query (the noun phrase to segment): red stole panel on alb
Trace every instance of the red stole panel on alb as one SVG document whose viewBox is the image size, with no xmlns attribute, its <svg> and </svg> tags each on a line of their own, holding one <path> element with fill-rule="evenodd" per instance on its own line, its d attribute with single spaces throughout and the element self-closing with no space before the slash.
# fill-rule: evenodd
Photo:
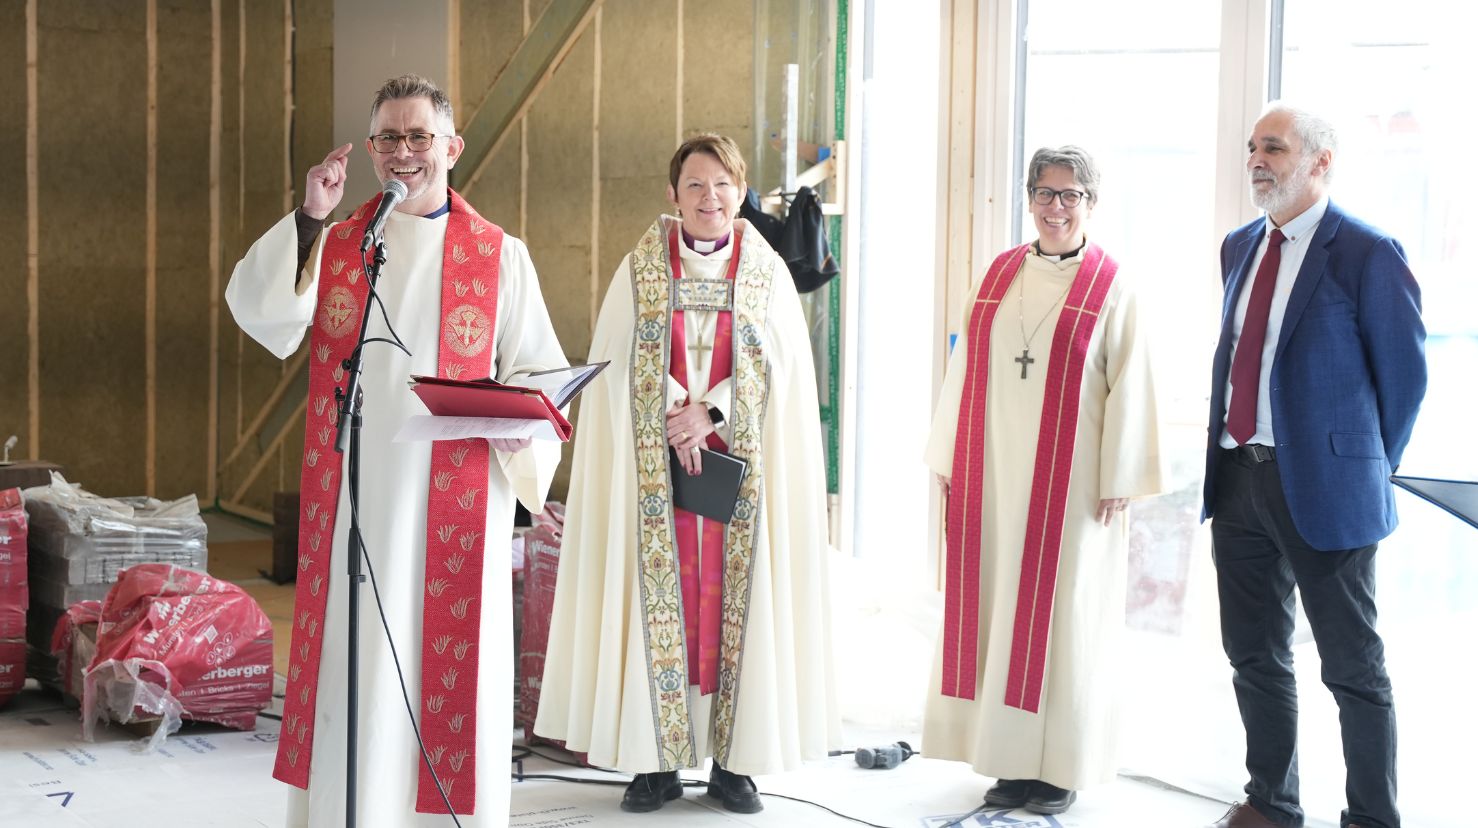
<svg viewBox="0 0 1478 828">
<path fill-rule="evenodd" d="M 698 515 L 673 506 L 674 521 L 678 550 L 687 644 L 689 684 L 699 685 L 700 695 L 710 695 L 718 690 L 718 665 L 721 642 L 722 603 L 725 524 L 715 520 L 703 520 L 700 565 Z M 715 311 L 717 315 L 708 382 L 710 389 L 733 374 L 732 313 Z M 688 383 L 685 311 L 677 310 L 672 313 L 671 333 L 672 375 L 689 393 L 690 398 L 696 397 Z M 674 225 L 667 238 L 673 279 L 683 278 L 678 225 Z M 730 262 L 725 278 L 732 283 L 735 279 L 740 259 L 741 230 L 734 227 Z M 729 448 L 715 432 L 707 437 L 709 449 L 725 451 Z M 673 466 L 671 474 L 687 474 L 680 466 Z"/>
<path fill-rule="evenodd" d="M 342 364 L 354 347 L 369 291 L 357 251 L 365 219 L 378 206 L 378 194 L 331 231 L 324 245 L 311 344 L 309 390 L 301 495 L 299 558 L 288 688 L 274 777 L 306 789 L 313 750 L 313 730 L 333 537 L 339 500 L 341 459 L 334 451 L 337 415 L 334 392 L 345 379 Z M 423 621 L 421 731 L 437 772 L 457 813 L 472 814 L 475 797 L 475 711 L 482 566 L 490 458 L 485 440 L 432 443 Z M 438 377 L 491 376 L 495 367 L 493 348 L 503 230 L 482 219 L 460 196 L 451 191 L 441 275 L 441 320 L 438 354 Z M 417 811 L 444 814 L 445 807 L 416 751 L 405 760 L 420 769 Z"/>
<path fill-rule="evenodd" d="M 1050 352 L 1034 469 L 1004 704 L 1031 712 L 1039 710 L 1078 420 L 1082 377 L 1090 342 L 1118 265 L 1099 247 L 1089 243 L 1057 323 Z M 980 502 L 984 465 L 990 325 L 1003 297 L 1019 271 L 1028 248 L 1024 246 L 1002 254 L 991 267 L 971 315 L 965 383 L 957 429 L 947 523 L 947 579 L 943 695 L 971 699 L 975 698 L 979 625 L 979 580 L 982 532 Z"/>
</svg>

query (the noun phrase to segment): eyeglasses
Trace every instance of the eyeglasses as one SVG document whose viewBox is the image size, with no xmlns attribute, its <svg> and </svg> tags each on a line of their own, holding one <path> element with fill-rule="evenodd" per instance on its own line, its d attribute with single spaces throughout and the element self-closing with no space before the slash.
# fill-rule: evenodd
<svg viewBox="0 0 1478 828">
<path fill-rule="evenodd" d="M 1049 205 L 1056 199 L 1060 200 L 1063 207 L 1070 209 L 1077 206 L 1083 199 L 1087 197 L 1087 193 L 1081 191 L 1069 189 L 1060 191 L 1045 187 L 1028 188 L 1035 204 L 1044 206 Z"/>
<path fill-rule="evenodd" d="M 386 133 L 374 135 L 370 137 L 371 144 L 377 153 L 386 154 L 395 152 L 402 139 L 411 151 L 425 151 L 430 149 L 435 138 L 442 137 L 432 133 L 416 132 L 403 135 Z"/>
</svg>

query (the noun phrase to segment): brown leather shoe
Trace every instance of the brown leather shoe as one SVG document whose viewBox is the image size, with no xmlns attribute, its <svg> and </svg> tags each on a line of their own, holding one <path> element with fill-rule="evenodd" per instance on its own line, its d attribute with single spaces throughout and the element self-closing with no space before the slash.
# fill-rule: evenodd
<svg viewBox="0 0 1478 828">
<path fill-rule="evenodd" d="M 1267 819 L 1248 802 L 1239 802 L 1233 804 L 1222 818 L 1207 828 L 1281 828 L 1277 824 Z"/>
</svg>

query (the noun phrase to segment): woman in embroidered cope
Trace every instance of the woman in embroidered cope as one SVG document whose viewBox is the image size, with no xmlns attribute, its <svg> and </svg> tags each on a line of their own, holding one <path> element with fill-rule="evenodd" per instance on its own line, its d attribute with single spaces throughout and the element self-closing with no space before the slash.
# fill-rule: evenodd
<svg viewBox="0 0 1478 828">
<path fill-rule="evenodd" d="M 612 363 L 582 394 L 564 541 L 535 732 L 588 753 L 590 762 L 636 774 L 621 803 L 627 811 L 651 812 L 683 794 L 678 771 L 714 757 L 707 792 L 734 812 L 753 813 L 763 808 L 751 776 L 794 769 L 805 758 L 823 758 L 839 736 L 829 652 L 824 475 L 811 351 L 799 299 L 783 262 L 746 221 L 735 219 L 745 184 L 745 164 L 732 140 L 703 134 L 684 142 L 670 162 L 668 196 L 680 217 L 660 216 L 621 264 L 605 297 L 588 358 Z M 732 518 L 727 524 L 678 509 L 672 503 L 671 476 L 701 474 L 703 447 L 727 452 L 749 461 Z"/>
<path fill-rule="evenodd" d="M 997 779 L 984 798 L 992 806 L 1050 814 L 1063 812 L 1076 800 L 1076 790 L 1114 778 L 1114 643 L 1124 620 L 1129 499 L 1162 492 L 1166 474 L 1159 445 L 1153 375 L 1135 295 L 1113 259 L 1087 240 L 1085 228 L 1098 199 L 1099 172 L 1084 150 L 1068 146 L 1036 151 L 1030 163 L 1027 192 L 1039 239 L 1001 254 L 971 290 L 932 425 L 926 458 L 946 494 L 946 607 L 937 680 L 926 704 L 923 752 L 936 757 L 969 761 L 978 772 Z"/>
</svg>

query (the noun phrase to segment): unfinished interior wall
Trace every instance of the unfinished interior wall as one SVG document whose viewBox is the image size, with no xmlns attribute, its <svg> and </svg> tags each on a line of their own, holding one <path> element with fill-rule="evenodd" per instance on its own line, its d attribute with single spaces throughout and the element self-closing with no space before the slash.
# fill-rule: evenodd
<svg viewBox="0 0 1478 828">
<path fill-rule="evenodd" d="M 251 241 L 293 204 L 297 148 L 323 144 L 332 108 L 292 110 L 295 97 L 330 100 L 331 0 L 136 0 L 104 3 L 87 0 L 4 0 L 0 5 L 0 71 L 11 81 L 0 86 L 0 136 L 27 159 L 0 182 L 0 324 L 0 441 L 13 432 L 21 438 L 13 457 L 51 460 L 67 467 L 69 478 L 103 494 L 172 497 L 194 492 L 208 503 L 216 497 L 218 470 L 224 488 L 265 453 L 263 444 L 246 445 L 230 467 L 219 468 L 259 403 L 283 374 L 280 362 L 241 339 L 220 300 L 231 267 Z M 297 469 L 297 444 L 267 460 L 274 470 L 245 496 L 266 510 L 287 469 Z"/>
<path fill-rule="evenodd" d="M 753 2 L 677 0 L 605 0 L 533 103 L 527 115 L 502 144 L 466 195 L 485 215 L 528 243 L 558 337 L 572 363 L 585 361 L 600 302 L 619 263 L 658 214 L 672 211 L 666 196 L 668 160 L 682 139 L 696 132 L 714 130 L 730 135 L 742 148 L 752 144 Z M 499 0 L 459 4 L 458 122 L 465 124 L 520 43 L 509 32 L 526 31 L 549 4 L 546 0 Z M 567 462 L 556 477 L 552 497 L 562 500 L 568 485 Z"/>
<path fill-rule="evenodd" d="M 301 448 L 301 372 L 294 361 L 280 362 L 236 330 L 221 299 L 231 268 L 254 240 L 296 204 L 302 177 L 333 143 L 332 0 L 119 0 L 0 0 L 0 71 L 15 82 L 0 85 L 0 139 L 32 151 L 22 173 L 0 177 L 0 243 L 0 432 L 21 437 L 14 456 L 62 462 L 72 478 L 101 493 L 175 497 L 189 492 L 266 520 L 274 491 L 294 491 Z M 487 216 L 528 242 L 557 332 L 571 361 L 585 360 L 596 312 L 619 261 L 657 214 L 666 210 L 666 162 L 683 136 L 715 129 L 753 147 L 753 3 L 683 0 L 605 0 L 466 196 Z M 456 96 L 459 124 L 465 124 L 550 0 L 495 0 L 452 4 L 453 77 L 441 79 Z M 566 491 L 566 469 L 556 481 L 554 497 Z"/>
</svg>

